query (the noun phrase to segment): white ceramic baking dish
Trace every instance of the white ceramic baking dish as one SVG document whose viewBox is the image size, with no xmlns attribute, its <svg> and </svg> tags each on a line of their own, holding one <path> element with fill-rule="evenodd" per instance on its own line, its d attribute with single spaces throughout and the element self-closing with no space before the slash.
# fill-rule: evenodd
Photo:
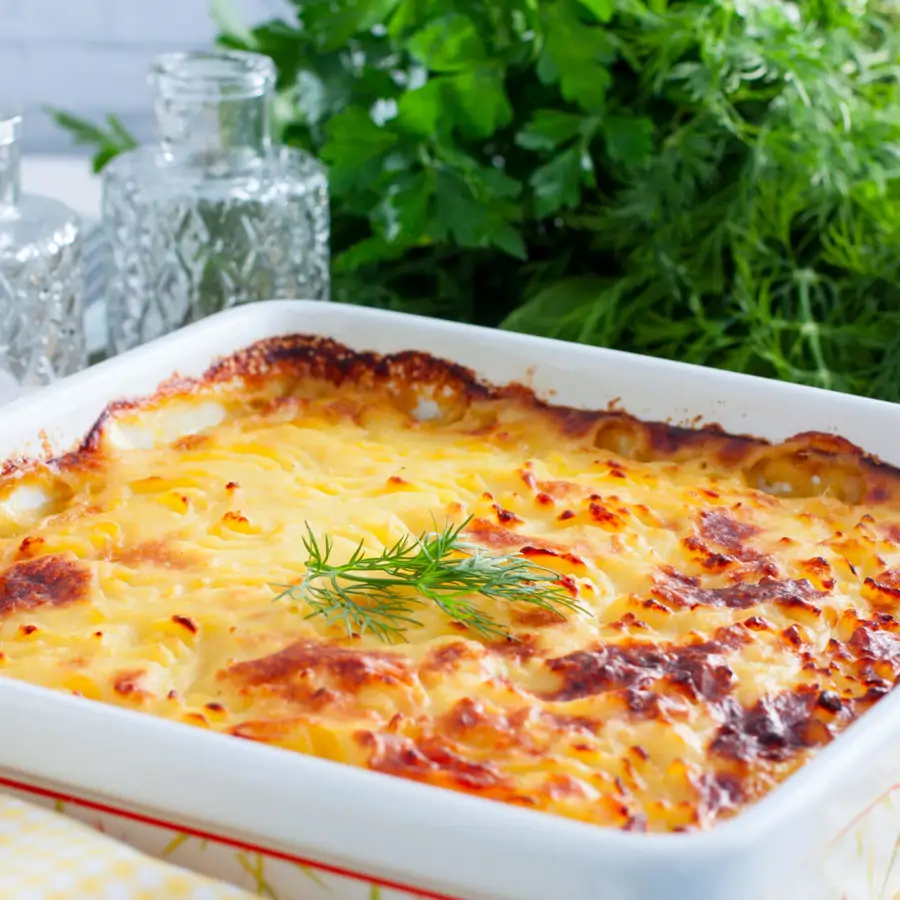
<svg viewBox="0 0 900 900">
<path fill-rule="evenodd" d="M 707 834 L 645 835 L 608 830 L 303 756 L 0 678 L 0 786 L 57 804 L 154 853 L 169 853 L 175 861 L 232 878 L 268 897 L 361 899 L 416 896 L 489 900 L 888 900 L 900 889 L 894 859 L 900 827 L 900 810 L 892 807 L 892 793 L 900 779 L 900 694 L 889 696 L 762 802 Z M 716 421 L 728 430 L 779 440 L 803 430 L 834 431 L 892 463 L 900 464 L 900 407 L 652 359 L 402 315 L 331 304 L 282 301 L 231 310 L 94 368 L 0 410 L 0 457 L 36 450 L 48 440 L 56 452 L 71 448 L 110 400 L 148 393 L 171 374 L 199 375 L 213 359 L 264 337 L 294 332 L 328 335 L 357 349 L 426 351 L 464 364 L 491 382 L 525 381 L 556 403 L 597 409 L 618 397 L 622 407 L 643 418 Z"/>
</svg>

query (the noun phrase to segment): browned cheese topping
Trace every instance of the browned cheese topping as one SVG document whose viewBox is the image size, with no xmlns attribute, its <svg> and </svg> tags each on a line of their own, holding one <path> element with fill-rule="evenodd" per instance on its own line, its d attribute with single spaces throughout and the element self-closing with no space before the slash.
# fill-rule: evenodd
<svg viewBox="0 0 900 900">
<path fill-rule="evenodd" d="M 0 482 L 0 674 L 244 738 L 601 825 L 654 832 L 706 828 L 766 794 L 893 688 L 900 674 L 900 484 L 898 474 L 838 437 L 806 433 L 777 446 L 719 431 L 641 422 L 616 411 L 589 412 L 546 405 L 521 386 L 486 387 L 464 369 L 414 352 L 385 357 L 353 352 L 330 341 L 297 336 L 263 342 L 219 363 L 198 381 L 174 380 L 149 399 L 110 406 L 80 447 L 56 460 L 8 462 Z M 480 637 L 430 605 L 420 607 L 403 643 L 392 644 L 312 617 L 301 600 L 273 600 L 281 588 L 304 578 L 306 530 L 333 538 L 335 559 L 346 560 L 360 543 L 371 554 L 440 523 L 468 521 L 465 538 L 489 553 L 515 553 L 554 571 L 585 612 L 472 597 L 510 636 Z"/>
</svg>

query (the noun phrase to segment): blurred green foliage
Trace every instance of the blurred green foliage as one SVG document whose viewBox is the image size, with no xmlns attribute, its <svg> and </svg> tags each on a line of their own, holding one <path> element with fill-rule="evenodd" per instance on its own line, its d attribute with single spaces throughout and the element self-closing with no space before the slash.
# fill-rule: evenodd
<svg viewBox="0 0 900 900">
<path fill-rule="evenodd" d="M 900 400 L 900 23 L 891 0 L 347 0 L 294 0 L 291 16 L 245 28 L 221 2 L 214 5 L 223 45 L 269 54 L 278 65 L 277 127 L 284 141 L 319 155 L 331 168 L 335 299 L 481 323 Z M 129 139 L 117 127 L 93 136 L 104 161 Z M 87 123 L 62 122 L 85 141 Z"/>
</svg>

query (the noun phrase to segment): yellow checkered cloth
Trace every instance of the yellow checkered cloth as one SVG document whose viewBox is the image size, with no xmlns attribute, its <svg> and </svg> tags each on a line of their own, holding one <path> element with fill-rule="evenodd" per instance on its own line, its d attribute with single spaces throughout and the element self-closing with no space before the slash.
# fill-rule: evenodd
<svg viewBox="0 0 900 900">
<path fill-rule="evenodd" d="M 103 835 L 84 824 L 0 793 L 0 897 L 4 900 L 250 900 L 251 895 L 234 887 L 202 877 L 144 855 Z"/>
</svg>

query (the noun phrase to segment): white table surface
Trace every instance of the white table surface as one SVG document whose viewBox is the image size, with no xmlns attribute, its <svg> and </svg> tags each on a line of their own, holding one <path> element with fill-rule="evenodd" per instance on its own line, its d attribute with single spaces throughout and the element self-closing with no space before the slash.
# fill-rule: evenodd
<svg viewBox="0 0 900 900">
<path fill-rule="evenodd" d="M 54 198 L 65 203 L 85 217 L 96 220 L 100 214 L 100 189 L 99 178 L 92 173 L 90 159 L 85 157 L 26 155 L 22 161 L 22 187 L 24 192 L 37 194 Z"/>
</svg>

